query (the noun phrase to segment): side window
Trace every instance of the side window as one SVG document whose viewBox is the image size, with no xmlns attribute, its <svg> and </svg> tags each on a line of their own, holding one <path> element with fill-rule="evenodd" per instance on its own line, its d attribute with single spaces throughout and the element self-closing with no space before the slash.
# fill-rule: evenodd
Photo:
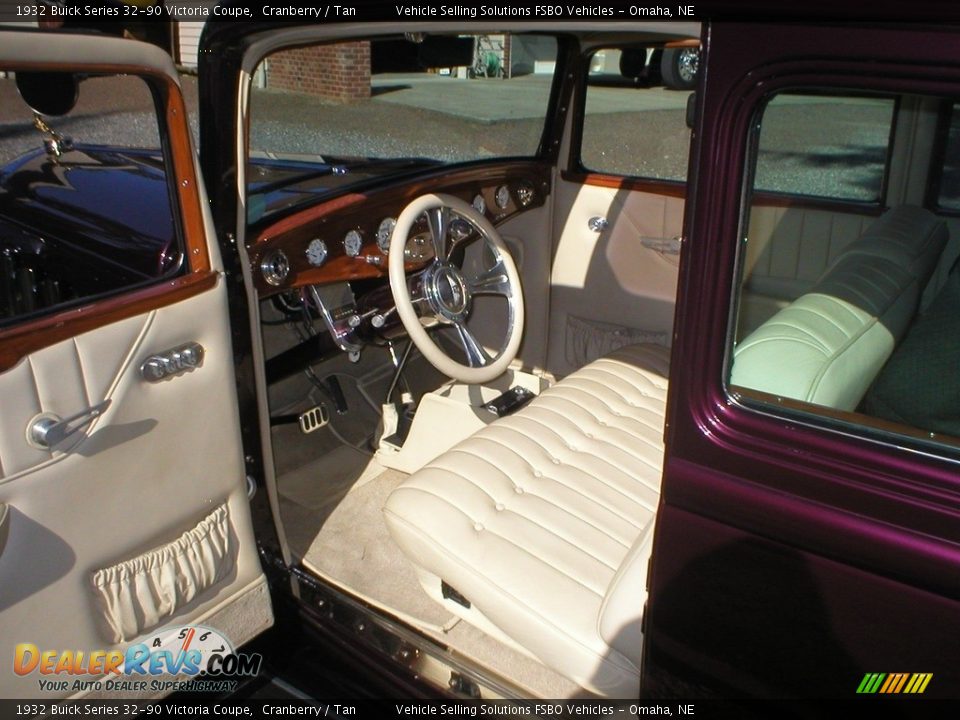
<svg viewBox="0 0 960 720">
<path fill-rule="evenodd" d="M 945 221 L 929 210 L 909 205 L 896 205 L 865 222 L 857 237 L 830 259 L 810 287 L 759 323 L 744 324 L 755 298 L 755 287 L 751 283 L 748 247 L 757 233 L 757 208 L 770 188 L 868 201 L 881 192 L 895 102 L 889 98 L 831 97 L 828 106 L 838 113 L 827 119 L 822 95 L 794 94 L 773 97 L 759 113 L 747 169 L 739 284 L 734 302 L 739 314 L 730 342 L 730 390 L 748 401 L 868 428 L 955 443 L 960 436 L 960 377 L 956 372 L 960 357 L 960 271 L 946 272 L 932 302 L 921 308 L 921 297 L 941 263 L 949 235 Z M 818 232 L 807 233 L 797 247 L 794 262 L 824 253 L 829 244 L 821 235 L 830 231 L 829 222 Z"/>
<path fill-rule="evenodd" d="M 950 107 L 949 121 L 946 128 L 946 136 L 944 140 L 944 149 L 939 178 L 934 201 L 937 208 L 953 213 L 960 212 L 960 104 L 954 102 Z"/>
<path fill-rule="evenodd" d="M 589 58 L 579 163 L 581 171 L 681 182 L 686 181 L 690 132 L 686 124 L 687 103 L 695 80 L 696 64 L 692 65 L 693 76 L 685 82 L 671 72 L 678 49 L 667 50 L 641 47 L 599 48 Z"/>
<path fill-rule="evenodd" d="M 74 76 L 68 73 L 27 73 L 0 75 L 0 327 L 154 283 L 180 273 L 184 268 L 180 235 L 153 92 L 145 79 L 133 76 Z"/>
<path fill-rule="evenodd" d="M 879 204 L 883 194 L 883 184 L 893 125 L 895 102 L 892 98 L 796 93 L 775 95 L 765 108 L 759 136 L 754 186 L 755 191 L 813 197 L 842 201 Z"/>
</svg>

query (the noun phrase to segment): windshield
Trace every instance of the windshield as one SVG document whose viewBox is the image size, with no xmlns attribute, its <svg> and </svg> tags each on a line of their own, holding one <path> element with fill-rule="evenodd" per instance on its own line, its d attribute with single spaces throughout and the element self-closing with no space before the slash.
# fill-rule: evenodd
<svg viewBox="0 0 960 720">
<path fill-rule="evenodd" d="M 537 153 L 547 114 L 557 54 L 557 39 L 548 36 L 499 34 L 410 37 L 352 41 L 287 49 L 264 58 L 254 74 L 251 101 L 248 176 L 248 217 L 255 221 L 337 190 L 385 177 L 439 165 L 509 157 L 534 157 Z"/>
</svg>

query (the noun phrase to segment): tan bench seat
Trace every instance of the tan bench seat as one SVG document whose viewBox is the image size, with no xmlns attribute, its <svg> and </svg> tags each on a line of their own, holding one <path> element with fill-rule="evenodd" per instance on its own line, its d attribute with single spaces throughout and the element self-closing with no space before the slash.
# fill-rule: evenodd
<svg viewBox="0 0 960 720">
<path fill-rule="evenodd" d="M 448 451 L 401 484 L 388 498 L 384 511 L 390 533 L 415 566 L 426 591 L 453 612 L 518 647 L 591 691 L 617 697 L 635 697 L 639 690 L 639 670 L 642 642 L 640 627 L 653 524 L 659 500 L 669 351 L 661 346 L 639 345 L 625 348 L 592 363 L 561 381 L 514 415 L 498 420 Z M 443 597 L 442 582 L 461 596 L 458 600 Z"/>
<path fill-rule="evenodd" d="M 918 307 L 921 296 L 947 240 L 946 223 L 921 207 L 899 206 L 881 216 L 835 260 L 813 288 L 749 334 L 735 349 L 731 384 L 848 411 L 854 411 L 910 325 Z"/>
</svg>

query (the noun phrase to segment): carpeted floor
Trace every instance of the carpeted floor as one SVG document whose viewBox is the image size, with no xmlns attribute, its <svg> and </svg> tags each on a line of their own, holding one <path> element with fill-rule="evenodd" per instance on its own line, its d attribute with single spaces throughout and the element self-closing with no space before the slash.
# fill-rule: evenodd
<svg viewBox="0 0 960 720">
<path fill-rule="evenodd" d="M 359 483 L 342 497 L 329 515 L 304 556 L 304 564 L 325 579 L 413 624 L 453 650 L 491 668 L 527 689 L 531 695 L 553 698 L 586 697 L 582 688 L 457 618 L 427 596 L 420 586 L 411 564 L 391 539 L 382 517 L 381 509 L 391 490 L 408 476 L 388 469 L 371 480 Z"/>
<path fill-rule="evenodd" d="M 293 390 L 283 412 L 299 412 L 322 401 L 331 412 L 330 425 L 304 436 L 296 424 L 273 427 L 272 434 L 281 513 L 287 540 L 293 554 L 321 578 L 411 624 L 455 652 L 524 687 L 531 696 L 554 698 L 581 697 L 583 690 L 537 662 L 472 627 L 429 598 L 421 588 L 411 564 L 390 538 L 380 510 L 387 496 L 407 475 L 381 467 L 367 449 L 378 420 L 375 404 L 385 395 L 391 376 L 389 366 L 379 373 L 370 373 L 364 379 L 336 370 L 349 410 L 343 415 L 336 414 L 329 397 L 313 388 L 298 398 Z M 407 374 L 414 397 L 439 383 L 420 358 L 412 358 Z"/>
<path fill-rule="evenodd" d="M 412 566 L 393 542 L 381 517 L 381 510 L 388 494 L 406 475 L 389 470 L 347 493 L 329 515 L 304 557 L 304 564 L 322 576 L 401 617 L 414 620 L 419 625 L 439 629 L 455 620 L 451 614 L 428 598 L 419 585 Z"/>
</svg>

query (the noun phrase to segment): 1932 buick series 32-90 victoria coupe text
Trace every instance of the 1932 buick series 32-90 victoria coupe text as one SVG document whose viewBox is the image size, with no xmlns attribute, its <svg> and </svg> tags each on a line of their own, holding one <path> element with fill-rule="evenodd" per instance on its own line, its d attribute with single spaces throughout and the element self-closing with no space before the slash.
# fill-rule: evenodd
<svg viewBox="0 0 960 720">
<path fill-rule="evenodd" d="M 354 22 L 324 24 L 208 21 L 200 46 L 199 80 L 181 78 L 166 52 L 144 42 L 89 33 L 3 30 L 0 50 L 0 588 L 0 654 L 15 663 L 0 675 L 0 696 L 36 697 L 45 649 L 121 652 L 132 646 L 186 648 L 167 628 L 210 628 L 239 647 L 275 623 L 299 626 L 335 663 L 370 673 L 380 694 L 441 692 L 464 697 L 855 697 L 883 674 L 888 691 L 946 697 L 960 694 L 960 269 L 959 29 L 889 22 L 648 22 L 638 19 L 527 22 L 515 17 Z M 199 108 L 186 101 L 180 83 L 199 83 Z M 67 683 L 44 697 L 91 696 Z"/>
</svg>

